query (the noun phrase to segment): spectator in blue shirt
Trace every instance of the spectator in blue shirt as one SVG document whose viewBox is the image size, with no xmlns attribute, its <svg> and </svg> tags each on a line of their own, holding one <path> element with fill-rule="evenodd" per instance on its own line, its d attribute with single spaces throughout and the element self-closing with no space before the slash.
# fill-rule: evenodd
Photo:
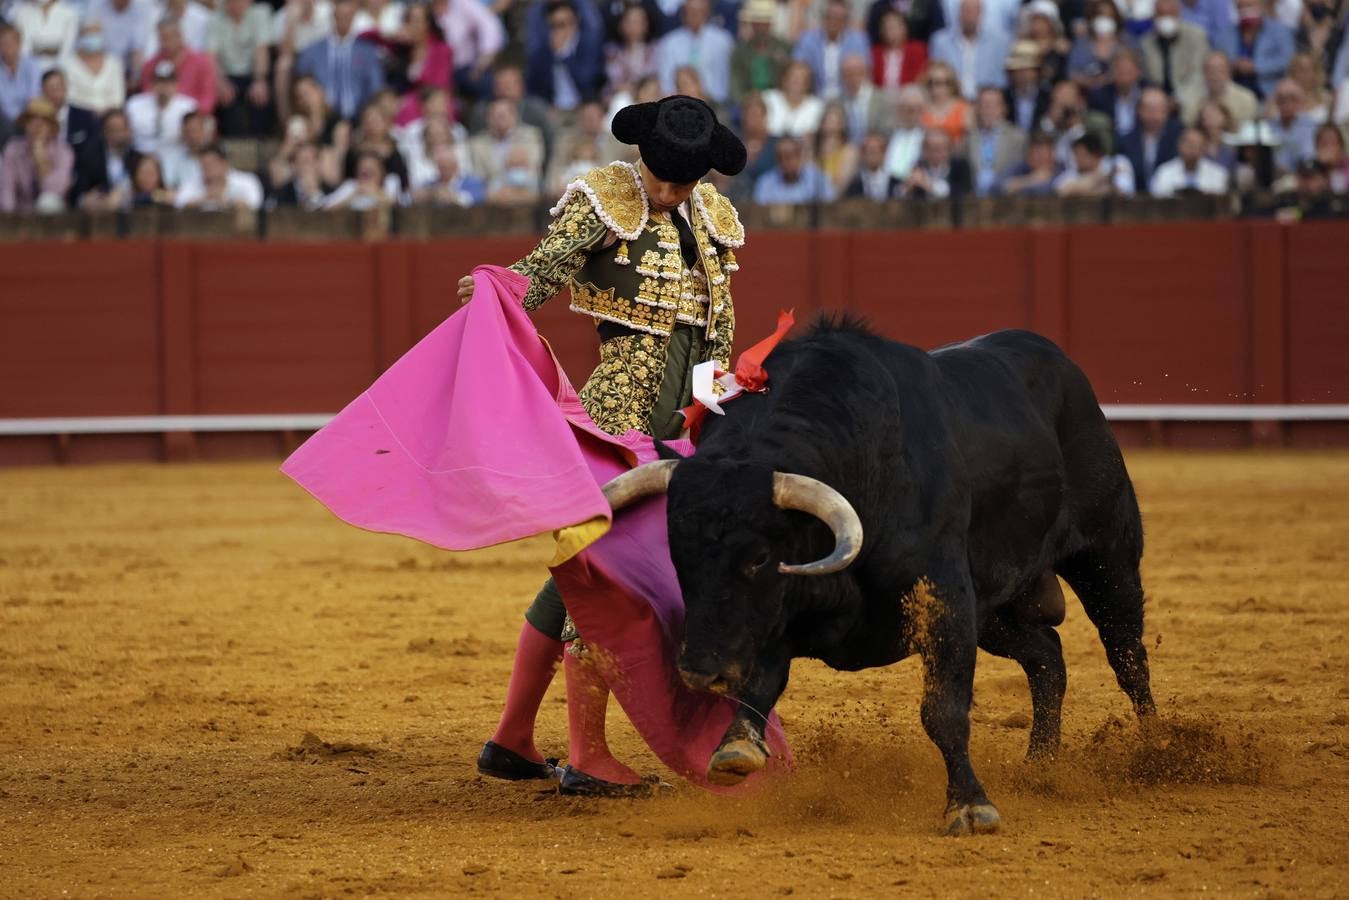
<svg viewBox="0 0 1349 900">
<path fill-rule="evenodd" d="M 352 120 L 384 86 L 383 67 L 374 44 L 359 39 L 353 25 L 358 8 L 355 0 L 337 0 L 333 7 L 333 31 L 329 36 L 310 45 L 300 54 L 296 67 L 297 76 L 313 76 L 322 87 L 330 103 L 343 119 Z"/>
<path fill-rule="evenodd" d="M 657 69 L 663 89 L 668 93 L 675 92 L 675 74 L 682 66 L 691 66 L 699 73 L 707 95 L 705 99 L 717 104 L 723 103 L 729 98 L 730 60 L 736 42 L 731 34 L 710 22 L 711 10 L 710 0 L 686 0 L 683 10 L 683 25 L 666 35 L 657 46 Z"/>
<path fill-rule="evenodd" d="M 806 162 L 802 142 L 795 137 L 780 137 L 775 145 L 777 166 L 761 176 L 756 184 L 753 197 L 756 204 L 806 204 L 818 202 L 832 202 L 836 196 L 834 188 L 826 174 L 812 162 Z"/>
<path fill-rule="evenodd" d="M 956 71 L 961 94 L 968 100 L 975 100 L 979 88 L 986 86 L 1004 87 L 1006 83 L 1005 63 L 1009 48 L 1009 37 L 985 15 L 982 0 L 961 0 L 958 9 L 958 22 L 953 26 L 942 29 L 933 36 L 928 57 L 948 64 Z"/>
<path fill-rule="evenodd" d="M 1271 96 L 1277 83 L 1283 76 L 1295 51 L 1295 41 L 1292 31 L 1273 17 L 1265 14 L 1260 0 L 1237 0 L 1238 23 L 1236 53 L 1233 60 L 1234 81 L 1256 92 L 1261 99 Z"/>
<path fill-rule="evenodd" d="M 0 116 L 12 122 L 21 115 L 30 100 L 40 94 L 42 70 L 37 61 L 22 53 L 21 37 L 17 29 L 0 21 Z"/>
<path fill-rule="evenodd" d="M 604 79 L 604 62 L 603 25 L 600 15 L 589 0 L 551 0 L 530 7 L 526 25 L 526 81 L 528 92 L 556 109 L 566 111 L 574 110 L 585 101 L 597 98 Z"/>
<path fill-rule="evenodd" d="M 1236 31 L 1232 18 L 1233 5 L 1230 0 L 1181 0 L 1180 15 L 1183 20 L 1204 29 L 1211 49 L 1218 50 L 1230 57 L 1235 56 L 1236 46 Z"/>
<path fill-rule="evenodd" d="M 829 0 L 823 13 L 822 26 L 802 33 L 794 49 L 794 58 L 805 62 L 811 67 L 819 96 L 829 100 L 841 93 L 841 61 L 848 56 L 870 57 L 870 49 L 865 32 L 849 27 L 850 7 L 847 0 Z"/>
<path fill-rule="evenodd" d="M 1291 78 L 1285 78 L 1278 82 L 1273 94 L 1273 114 L 1269 120 L 1270 131 L 1278 144 L 1274 153 L 1274 162 L 1280 173 L 1292 173 L 1301 161 L 1315 157 L 1315 137 L 1317 124 L 1314 118 L 1303 111 L 1305 94 L 1300 85 Z"/>
</svg>

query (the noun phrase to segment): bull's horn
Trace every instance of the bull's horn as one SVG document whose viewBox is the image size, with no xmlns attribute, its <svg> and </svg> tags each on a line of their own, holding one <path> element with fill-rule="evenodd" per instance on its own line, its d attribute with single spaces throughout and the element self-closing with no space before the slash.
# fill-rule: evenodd
<svg viewBox="0 0 1349 900">
<path fill-rule="evenodd" d="M 776 506 L 808 513 L 818 518 L 828 525 L 834 534 L 835 548 L 829 556 L 815 562 L 798 565 L 780 564 L 779 569 L 782 573 L 793 575 L 823 575 L 840 571 L 852 563 L 862 548 L 863 529 L 858 515 L 846 499 L 834 489 L 815 479 L 800 475 L 775 472 L 773 478 L 773 499 Z"/>
<path fill-rule="evenodd" d="M 645 497 L 666 492 L 678 460 L 662 460 L 639 466 L 620 475 L 613 479 L 602 488 L 605 497 L 611 508 L 615 512 Z"/>
</svg>

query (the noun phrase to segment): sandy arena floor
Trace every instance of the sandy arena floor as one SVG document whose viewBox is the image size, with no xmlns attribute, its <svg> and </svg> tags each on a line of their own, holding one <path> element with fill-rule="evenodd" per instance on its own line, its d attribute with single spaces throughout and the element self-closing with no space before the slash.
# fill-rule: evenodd
<svg viewBox="0 0 1349 900">
<path fill-rule="evenodd" d="M 1165 745 L 1143 746 L 1084 614 L 1072 598 L 1063 634 L 1070 676 L 1063 757 L 1046 770 L 1023 763 L 1030 701 L 1015 664 L 980 654 L 973 736 L 974 762 L 1007 825 L 1001 836 L 956 840 L 938 837 L 944 785 L 939 758 L 918 724 L 916 663 L 851 675 L 799 661 L 781 709 L 799 757 L 799 772 L 755 798 L 719 801 L 685 786 L 660 801 L 579 802 L 476 776 L 472 761 L 498 715 L 521 611 L 543 576 L 543 541 L 458 556 L 343 526 L 267 464 L 24 469 L 0 472 L 0 897 L 307 897 L 489 893 L 505 896 L 1090 896 L 1143 895 L 1344 896 L 1349 865 L 1349 455 L 1131 455 L 1148 532 L 1145 578 L 1155 694 L 1175 728 Z M 541 746 L 565 748 L 565 715 L 559 678 L 541 716 Z M 658 767 L 615 710 L 614 747 L 647 771 Z"/>
</svg>

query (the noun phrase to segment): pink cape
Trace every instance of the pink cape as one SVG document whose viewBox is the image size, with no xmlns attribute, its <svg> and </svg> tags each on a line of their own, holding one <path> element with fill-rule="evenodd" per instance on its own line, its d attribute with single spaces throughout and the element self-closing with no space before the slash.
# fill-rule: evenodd
<svg viewBox="0 0 1349 900">
<path fill-rule="evenodd" d="M 520 305 L 529 280 L 500 266 L 477 267 L 473 300 L 430 333 L 284 462 L 282 470 L 344 521 L 367 530 L 405 535 L 445 549 L 470 550 L 612 516 L 599 486 L 628 468 L 658 458 L 652 438 L 634 430 L 615 438 L 592 423 L 557 361 Z M 605 535 L 551 571 L 581 634 L 614 661 L 610 687 L 639 733 L 666 766 L 696 784 L 716 791 L 705 779 L 706 765 L 735 713 L 734 701 L 685 688 L 674 666 L 683 630 L 683 601 L 668 550 L 664 499 L 654 498 L 624 511 Z M 789 760 L 784 734 L 774 713 L 767 736 L 776 762 Z M 688 443 L 675 443 L 677 452 L 691 452 Z"/>
</svg>

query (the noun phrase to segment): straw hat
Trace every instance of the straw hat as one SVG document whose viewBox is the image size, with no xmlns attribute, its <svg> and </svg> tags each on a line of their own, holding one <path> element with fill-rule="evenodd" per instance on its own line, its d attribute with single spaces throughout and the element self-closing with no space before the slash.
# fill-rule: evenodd
<svg viewBox="0 0 1349 900">
<path fill-rule="evenodd" d="M 1040 63 L 1040 52 L 1039 47 L 1034 41 L 1026 40 L 1020 40 L 1015 42 L 1008 55 L 1005 65 L 1006 70 L 1031 69 L 1039 68 Z"/>
<path fill-rule="evenodd" d="M 43 97 L 36 97 L 29 102 L 17 120 L 17 125 L 20 130 L 24 129 L 29 121 L 34 118 L 39 118 L 47 120 L 55 127 L 59 127 L 59 120 L 56 107 Z"/>
<path fill-rule="evenodd" d="M 777 3 L 773 0 L 747 0 L 741 8 L 739 18 L 742 23 L 763 23 L 770 24 L 775 21 L 777 13 Z"/>
</svg>

